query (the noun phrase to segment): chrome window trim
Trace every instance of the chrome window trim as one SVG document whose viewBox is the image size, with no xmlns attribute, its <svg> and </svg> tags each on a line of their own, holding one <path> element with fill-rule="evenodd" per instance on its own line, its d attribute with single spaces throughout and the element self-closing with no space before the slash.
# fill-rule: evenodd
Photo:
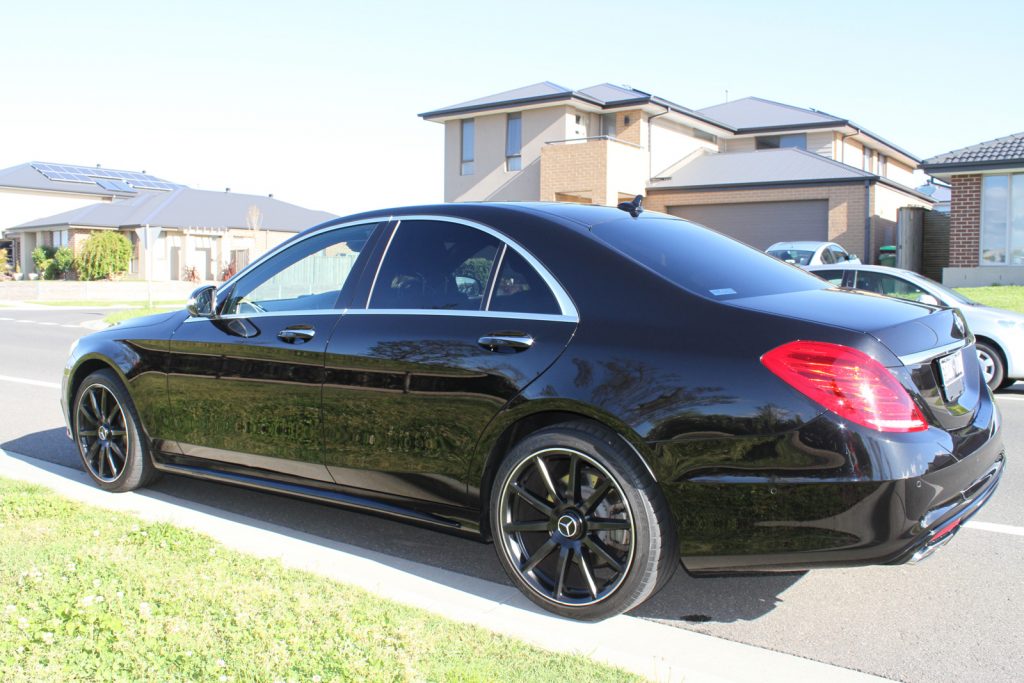
<svg viewBox="0 0 1024 683">
<path fill-rule="evenodd" d="M 533 313 L 521 313 L 501 311 L 433 309 L 316 309 L 285 311 L 268 311 L 250 314 L 232 314 L 210 318 L 189 316 L 183 323 L 240 319 L 258 319 L 284 316 L 357 315 L 418 315 L 516 319 L 559 322 L 578 323 L 578 318 L 564 315 Z"/>
<path fill-rule="evenodd" d="M 507 243 L 503 243 L 501 250 L 493 266 L 493 273 L 490 277 L 486 286 L 488 287 L 487 294 L 487 299 L 482 309 L 489 312 L 494 292 L 497 286 L 497 279 L 500 274 L 503 264 L 505 256 L 509 247 Z"/>
<path fill-rule="evenodd" d="M 916 353 L 898 357 L 901 362 L 906 366 L 914 366 L 933 359 L 947 354 L 967 346 L 966 340 L 958 340 L 958 341 L 939 347 Z"/>
<path fill-rule="evenodd" d="M 554 314 L 526 313 L 502 311 L 466 310 L 438 309 L 350 309 L 345 312 L 345 316 L 352 315 L 409 315 L 496 318 L 578 323 L 579 319 L 575 316 Z"/>
<path fill-rule="evenodd" d="M 238 319 L 256 319 L 286 316 L 309 316 L 332 315 L 344 315 L 349 309 L 331 308 L 333 309 L 303 309 L 280 311 L 265 311 L 260 313 L 244 314 L 234 314 L 218 315 L 211 317 L 198 317 L 190 316 L 183 321 L 185 323 L 204 321 L 216 321 Z"/>
<path fill-rule="evenodd" d="M 424 220 L 453 223 L 479 230 L 493 237 L 514 250 L 539 274 L 555 297 L 562 315 L 554 317 L 579 320 L 578 310 L 566 291 L 557 280 L 530 252 L 510 238 L 490 227 L 474 221 L 457 217 L 423 214 L 399 216 L 399 226 L 402 221 Z M 378 272 L 387 256 L 391 243 L 390 238 L 378 264 Z M 368 308 L 376 285 L 376 276 L 367 298 L 367 306 L 365 310 L 375 310 Z M 435 309 L 386 309 L 414 312 L 427 312 Z M 504 317 L 526 316 L 513 312 L 502 312 Z M 398 225 L 392 232 L 391 239 L 397 233 Z M 490 311 L 468 311 L 472 313 L 484 313 Z"/>
</svg>

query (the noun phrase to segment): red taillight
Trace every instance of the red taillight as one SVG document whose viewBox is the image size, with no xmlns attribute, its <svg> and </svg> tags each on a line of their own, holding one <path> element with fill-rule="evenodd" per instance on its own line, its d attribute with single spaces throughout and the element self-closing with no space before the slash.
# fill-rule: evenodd
<svg viewBox="0 0 1024 683">
<path fill-rule="evenodd" d="M 923 416 L 906 391 L 885 367 L 865 353 L 846 346 L 826 342 L 796 341 L 780 346 L 764 354 L 760 361 L 771 371 L 794 388 L 831 411 L 853 422 L 883 432 L 912 432 L 925 430 L 928 426 Z"/>
</svg>

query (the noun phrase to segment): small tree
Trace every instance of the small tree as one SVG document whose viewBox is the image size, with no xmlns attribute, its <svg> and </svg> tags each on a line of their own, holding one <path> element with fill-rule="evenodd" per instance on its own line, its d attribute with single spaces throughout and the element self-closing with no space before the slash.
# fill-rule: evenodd
<svg viewBox="0 0 1024 683">
<path fill-rule="evenodd" d="M 7 274 L 10 269 L 8 262 L 8 251 L 5 249 L 0 249 L 0 274 Z"/>
<path fill-rule="evenodd" d="M 127 271 L 130 264 L 132 246 L 128 238 L 118 232 L 110 231 L 104 231 L 93 234 L 86 240 L 76 266 L 79 276 L 84 280 L 110 279 Z"/>
</svg>

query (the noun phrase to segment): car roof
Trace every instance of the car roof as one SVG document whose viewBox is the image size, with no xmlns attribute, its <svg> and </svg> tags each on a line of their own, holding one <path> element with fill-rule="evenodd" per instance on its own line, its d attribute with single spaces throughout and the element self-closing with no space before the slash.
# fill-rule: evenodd
<svg viewBox="0 0 1024 683">
<path fill-rule="evenodd" d="M 767 249 L 802 249 L 815 250 L 822 246 L 835 244 L 833 242 L 817 241 L 787 241 L 773 244 Z"/>
<path fill-rule="evenodd" d="M 850 262 L 843 263 L 816 265 L 804 267 L 809 271 L 845 269 L 858 270 L 883 273 L 901 277 L 908 277 L 914 279 L 925 277 L 913 271 L 894 267 Z"/>
</svg>

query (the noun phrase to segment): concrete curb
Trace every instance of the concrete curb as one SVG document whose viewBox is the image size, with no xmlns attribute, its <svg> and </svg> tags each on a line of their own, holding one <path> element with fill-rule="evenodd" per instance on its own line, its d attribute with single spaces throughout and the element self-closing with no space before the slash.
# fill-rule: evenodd
<svg viewBox="0 0 1024 683">
<path fill-rule="evenodd" d="M 827 680 L 831 683 L 848 683 L 887 680 L 866 674 L 623 615 L 593 625 L 561 619 L 538 610 L 514 588 L 310 535 L 150 491 L 113 495 L 98 489 L 84 472 L 0 449 L 0 475 L 43 485 L 68 498 L 99 507 L 138 514 L 144 519 L 169 522 L 205 533 L 229 547 L 252 555 L 280 559 L 284 564 L 361 587 L 389 599 L 423 608 L 460 622 L 475 624 L 553 651 L 578 653 L 659 681 L 760 683 Z"/>
</svg>

